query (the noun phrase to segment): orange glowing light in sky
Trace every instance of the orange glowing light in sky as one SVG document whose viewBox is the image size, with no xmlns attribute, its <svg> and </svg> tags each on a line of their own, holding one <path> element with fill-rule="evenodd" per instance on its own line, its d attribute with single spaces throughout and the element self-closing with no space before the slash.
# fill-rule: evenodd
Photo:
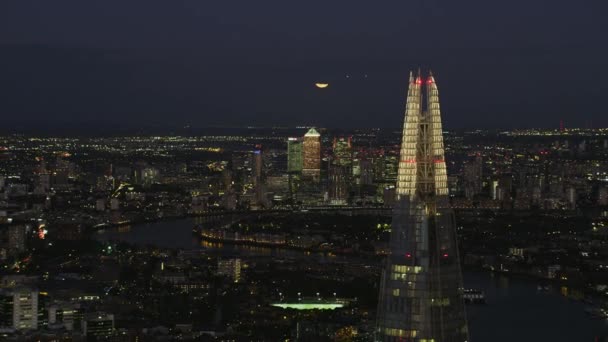
<svg viewBox="0 0 608 342">
<path fill-rule="evenodd" d="M 330 85 L 327 83 L 315 83 L 315 86 L 318 88 L 323 89 L 328 87 Z"/>
</svg>

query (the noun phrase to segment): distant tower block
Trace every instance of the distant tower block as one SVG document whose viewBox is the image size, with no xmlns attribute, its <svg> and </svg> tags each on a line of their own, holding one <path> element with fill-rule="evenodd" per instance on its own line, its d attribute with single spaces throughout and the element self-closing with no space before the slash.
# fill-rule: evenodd
<svg viewBox="0 0 608 342">
<path fill-rule="evenodd" d="M 391 253 L 387 258 L 381 281 L 377 316 L 376 341 L 410 341 L 463 342 L 469 339 L 463 298 L 462 277 L 460 268 L 453 212 L 449 205 L 446 168 L 444 152 L 438 90 L 432 75 L 425 80 L 420 75 L 415 78 L 410 74 L 399 166 L 390 242 Z"/>
<path fill-rule="evenodd" d="M 253 173 L 253 182 L 255 187 L 259 187 L 260 186 L 262 181 L 263 163 L 262 153 L 261 149 L 257 148 L 253 153 L 254 158 Z"/>
<path fill-rule="evenodd" d="M 302 144 L 303 139 L 298 137 L 289 137 L 287 144 L 287 150 L 288 156 L 287 171 L 290 173 L 301 173 L 303 168 L 303 142 Z"/>
<path fill-rule="evenodd" d="M 321 161 L 321 143 L 320 139 L 321 137 L 319 132 L 312 127 L 303 137 L 303 171 L 302 169 L 303 176 L 306 176 L 318 179 L 320 178 Z"/>
</svg>

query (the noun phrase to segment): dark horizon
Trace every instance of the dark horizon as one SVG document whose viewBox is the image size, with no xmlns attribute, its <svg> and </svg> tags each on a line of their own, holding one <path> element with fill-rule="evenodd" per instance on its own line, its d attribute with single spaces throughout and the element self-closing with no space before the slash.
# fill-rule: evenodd
<svg viewBox="0 0 608 342">
<path fill-rule="evenodd" d="M 322 128 L 335 132 L 349 132 L 380 129 L 384 135 L 390 132 L 401 134 L 402 126 L 390 127 L 343 127 L 316 125 L 224 125 L 219 124 L 215 125 L 197 126 L 193 125 L 187 126 L 169 125 L 161 123 L 138 126 L 134 125 L 125 125 L 118 122 L 46 122 L 39 126 L 27 121 L 8 121 L 0 130 L 0 135 L 23 135 L 54 136 L 95 137 L 141 135 L 173 135 L 192 136 L 206 134 L 214 134 L 225 133 L 237 135 L 247 130 L 256 131 L 268 130 L 303 131 L 308 127 Z M 443 127 L 444 131 L 459 133 L 478 130 L 493 133 L 505 131 L 533 129 L 546 130 L 559 130 L 558 125 L 554 127 L 495 127 L 489 128 L 467 127 Z M 604 127 L 571 127 L 565 126 L 565 130 L 576 129 L 601 129 Z"/>
<path fill-rule="evenodd" d="M 3 4 L 0 19 L 0 115 L 10 122 L 22 122 L 43 128 L 55 122 L 114 123 L 134 127 L 147 123 L 179 127 L 185 125 L 289 125 L 310 124 L 341 127 L 397 127 L 401 126 L 409 70 L 433 70 L 439 87 L 443 119 L 446 129 L 474 128 L 557 127 L 562 119 L 567 127 L 608 126 L 601 94 L 606 93 L 608 47 L 608 24 L 601 16 L 601 2 L 592 0 L 581 1 L 575 6 L 564 0 L 549 3 L 518 0 L 503 4 L 492 4 L 479 0 L 457 3 L 441 0 L 372 6 L 360 1 L 324 4 L 223 4 L 107 1 L 100 5 L 68 0 L 51 3 L 22 2 Z M 315 82 L 329 82 L 329 88 L 315 89 Z"/>
</svg>

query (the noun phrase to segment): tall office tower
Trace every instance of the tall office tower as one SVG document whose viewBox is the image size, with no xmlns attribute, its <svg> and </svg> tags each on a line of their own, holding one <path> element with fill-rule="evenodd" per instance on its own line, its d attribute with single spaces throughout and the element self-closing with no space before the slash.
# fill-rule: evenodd
<svg viewBox="0 0 608 342">
<path fill-rule="evenodd" d="M 254 150 L 253 177 L 253 183 L 255 187 L 259 187 L 261 185 L 262 179 L 263 164 L 262 153 L 260 146 L 256 146 L 256 150 Z"/>
<path fill-rule="evenodd" d="M 362 185 L 372 185 L 374 181 L 374 174 L 373 163 L 371 160 L 367 159 L 359 159 L 358 164 L 359 162 L 359 183 Z"/>
<path fill-rule="evenodd" d="M 480 194 L 482 191 L 483 182 L 482 184 L 482 172 L 483 162 L 481 154 L 477 154 L 474 159 L 470 160 L 464 164 L 464 184 L 465 194 L 466 198 L 471 199 L 476 195 Z"/>
<path fill-rule="evenodd" d="M 346 137 L 334 138 L 332 147 L 333 153 L 333 164 L 345 166 L 352 166 L 353 153 L 352 148 L 352 137 L 348 136 L 350 137 Z"/>
<path fill-rule="evenodd" d="M 353 155 L 351 137 L 337 137 L 333 139 L 332 150 L 333 157 L 329 169 L 329 199 L 331 204 L 336 204 L 341 205 L 347 203 L 348 196 L 352 185 L 353 173 Z"/>
<path fill-rule="evenodd" d="M 320 177 L 321 161 L 321 148 L 320 135 L 318 131 L 312 128 L 303 136 L 303 175 L 317 179 L 321 178 Z"/>
<path fill-rule="evenodd" d="M 453 212 L 449 205 L 446 168 L 444 153 L 438 90 L 432 74 L 425 81 L 420 75 L 415 78 L 410 74 L 396 190 L 396 201 L 394 205 L 390 245 L 391 254 L 387 258 L 381 281 L 377 316 L 376 341 L 410 341 L 463 342 L 468 340 L 466 317 L 462 294 L 463 290 Z"/>
<path fill-rule="evenodd" d="M 335 205 L 343 205 L 347 204 L 349 193 L 349 181 L 351 177 L 349 173 L 347 168 L 343 166 L 335 166 L 330 169 L 329 174 L 329 198 L 330 204 Z"/>
<path fill-rule="evenodd" d="M 287 147 L 288 160 L 287 165 L 287 171 L 290 173 L 298 173 L 302 172 L 303 166 L 303 153 L 302 149 L 303 145 L 302 142 L 302 138 L 292 137 L 288 138 Z"/>
<path fill-rule="evenodd" d="M 254 200 L 251 204 L 253 208 L 267 208 L 270 204 L 267 197 L 264 174 L 264 165 L 262 152 L 261 145 L 256 145 L 253 155 L 253 180 Z"/>
</svg>

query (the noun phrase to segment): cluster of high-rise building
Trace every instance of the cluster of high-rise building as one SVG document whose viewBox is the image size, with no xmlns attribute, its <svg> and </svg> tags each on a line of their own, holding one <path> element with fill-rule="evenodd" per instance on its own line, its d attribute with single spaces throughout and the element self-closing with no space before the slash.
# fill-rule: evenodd
<svg viewBox="0 0 608 342">
<path fill-rule="evenodd" d="M 54 244 L 79 245 L 102 229 L 128 231 L 138 223 L 194 216 L 204 219 L 198 235 L 211 250 L 227 243 L 255 248 L 282 248 L 311 254 L 321 251 L 329 259 L 337 255 L 388 255 L 381 276 L 375 273 L 380 267 L 340 265 L 353 268 L 345 274 L 323 268 L 313 279 L 347 284 L 365 271 L 370 279 L 380 279 L 377 312 L 370 336 L 379 341 L 460 342 L 468 339 L 467 321 L 464 313 L 455 214 L 469 221 L 459 227 L 467 233 L 465 263 L 480 268 L 538 276 L 560 281 L 576 278 L 584 279 L 590 290 L 604 295 L 606 259 L 601 249 L 608 232 L 608 130 L 546 130 L 449 132 L 442 128 L 438 90 L 433 76 L 412 75 L 409 81 L 403 128 L 399 131 L 374 129 L 344 131 L 325 128 L 250 128 L 204 135 L 58 138 L 11 136 L 0 137 L 0 266 L 0 274 L 34 273 L 38 279 L 0 285 L 0 338 L 41 330 L 53 337 L 116 336 L 126 312 L 109 310 L 113 304 L 147 315 L 160 300 L 169 305 L 164 295 L 208 304 L 221 302 L 227 292 L 258 308 L 250 298 L 260 293 L 274 296 L 275 286 L 288 286 L 276 278 L 264 282 L 276 268 L 298 276 L 321 266 L 306 262 L 275 266 L 266 255 L 250 263 L 247 256 L 211 258 L 206 255 L 190 256 L 177 265 L 165 264 L 172 252 L 133 248 L 114 256 L 111 243 L 73 260 L 71 252 L 43 265 L 36 264 Z M 164 260 L 144 287 L 159 285 L 150 293 L 142 293 L 139 282 L 146 275 L 134 265 L 150 264 Z M 359 222 L 349 223 L 348 230 L 340 225 L 350 214 L 374 219 L 350 231 Z M 81 294 L 70 280 L 95 282 L 94 294 Z M 519 235 L 513 230 L 512 213 L 534 227 Z M 160 328 L 143 335 L 182 336 L 177 322 L 170 333 Z M 255 309 L 239 313 L 255 319 L 278 314 Z M 105 271 L 105 266 L 121 268 L 120 279 Z M 223 311 L 219 309 L 206 320 L 221 322 Z M 495 239 L 496 250 L 485 248 L 486 237 Z M 149 317 L 157 323 L 171 319 L 156 313 Z M 562 221 L 545 228 L 542 222 L 554 218 Z M 327 213 L 346 216 L 320 221 Z M 244 327 L 248 322 L 240 318 L 234 325 Z M 184 310 L 182 318 L 187 321 L 192 312 Z M 211 261 L 203 270 L 197 263 Z M 319 323 L 297 323 L 318 328 Z"/>
<path fill-rule="evenodd" d="M 10 276 L 3 279 L 0 288 L 0 338 L 8 338 L 18 332 L 22 340 L 35 340 L 41 338 L 51 339 L 56 338 L 69 337 L 77 341 L 106 340 L 117 337 L 117 332 L 115 328 L 113 315 L 100 312 L 86 312 L 82 305 L 76 301 L 51 301 L 47 299 L 48 293 L 42 292 L 30 283 L 34 281 L 33 277 L 16 276 Z M 32 332 L 43 329 L 47 332 L 43 337 Z"/>
</svg>

